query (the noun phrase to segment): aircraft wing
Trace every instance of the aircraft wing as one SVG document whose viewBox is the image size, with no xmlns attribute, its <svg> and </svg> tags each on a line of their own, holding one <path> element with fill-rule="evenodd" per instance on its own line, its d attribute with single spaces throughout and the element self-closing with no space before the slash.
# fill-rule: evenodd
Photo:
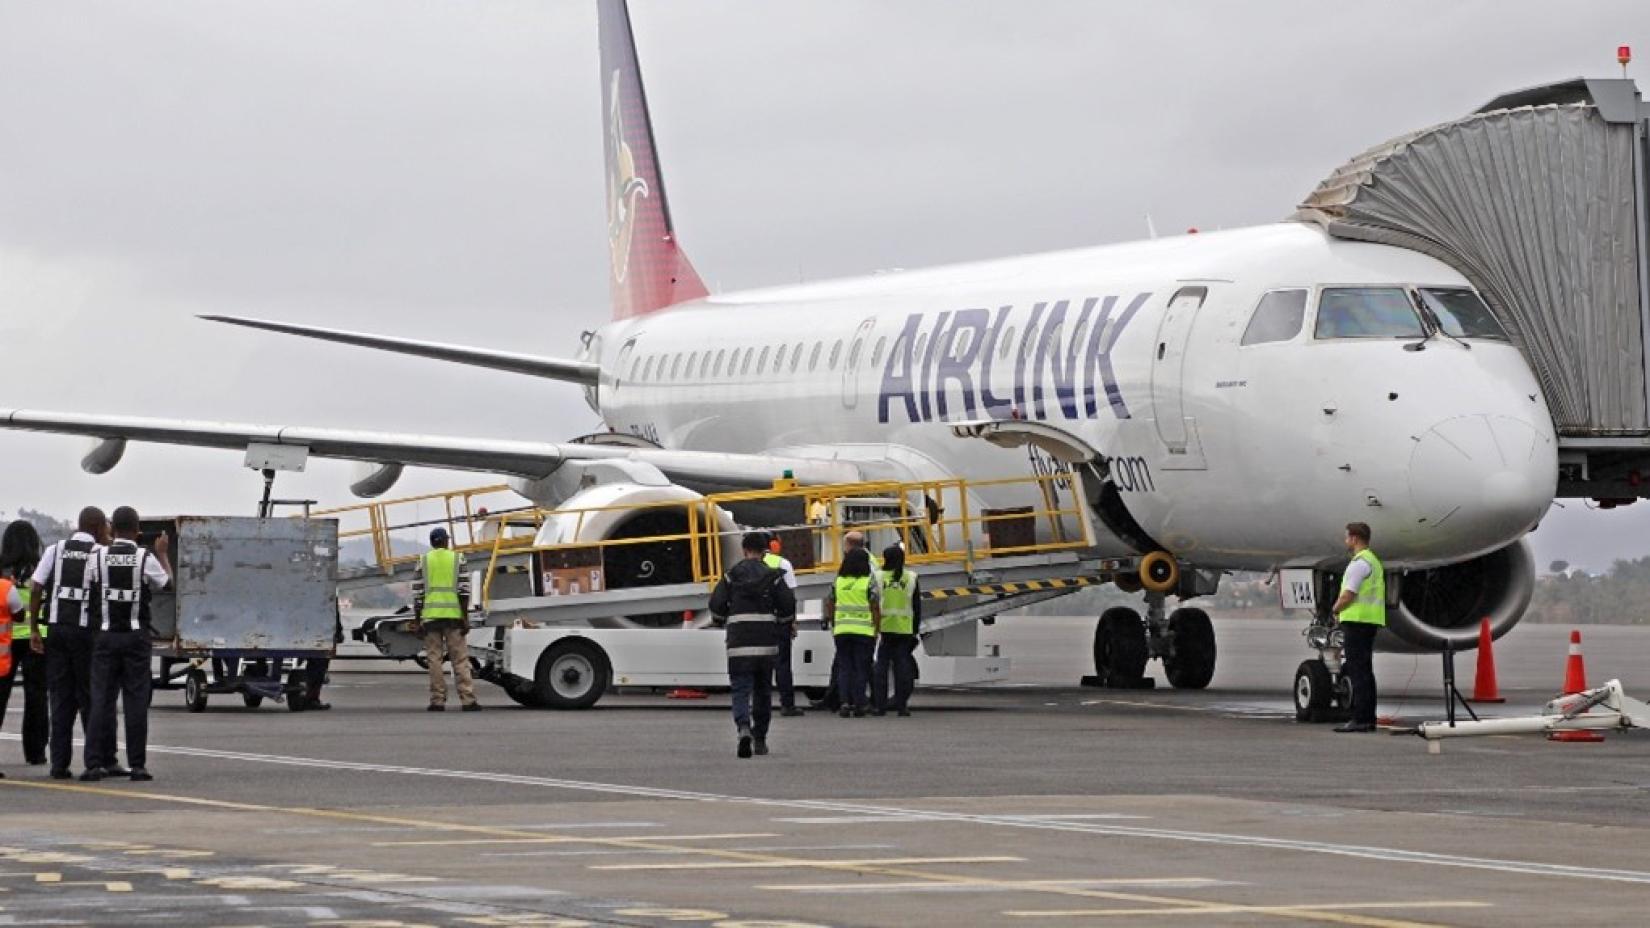
<svg viewBox="0 0 1650 928">
<path fill-rule="evenodd" d="M 671 479 L 688 485 L 765 487 L 788 470 L 802 483 L 817 485 L 861 480 L 858 467 L 848 462 L 811 458 L 677 450 L 594 444 L 528 442 L 322 428 L 197 421 L 0 409 L 0 428 L 85 436 L 113 444 L 98 464 L 93 464 L 97 449 L 82 464 L 96 474 L 113 467 L 126 440 L 240 451 L 256 443 L 306 448 L 311 456 L 382 464 L 439 467 L 537 479 L 548 476 L 568 461 L 628 459 L 653 465 Z"/>
<path fill-rule="evenodd" d="M 593 363 L 536 356 L 496 350 L 475 348 L 341 330 L 222 315 L 202 315 L 201 319 L 327 341 L 511 372 L 593 386 L 599 382 L 599 367 Z"/>
</svg>

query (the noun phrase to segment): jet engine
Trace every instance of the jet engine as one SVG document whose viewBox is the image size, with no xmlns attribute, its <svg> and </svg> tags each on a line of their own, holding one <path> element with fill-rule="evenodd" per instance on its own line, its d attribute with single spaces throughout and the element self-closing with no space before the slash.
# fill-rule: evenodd
<svg viewBox="0 0 1650 928">
<path fill-rule="evenodd" d="M 1534 592 L 1535 568 L 1532 550 L 1524 539 L 1509 546 L 1471 560 L 1428 570 L 1414 570 L 1392 578 L 1397 580 L 1397 606 L 1388 609 L 1388 628 L 1380 643 L 1383 650 L 1400 651 L 1440 650 L 1446 643 L 1459 651 L 1477 647 L 1481 619 L 1489 619 L 1493 637 L 1498 639 L 1521 620 Z"/>
<path fill-rule="evenodd" d="M 549 513 L 536 538 L 537 546 L 606 543 L 599 548 L 603 588 L 612 590 L 693 582 L 693 565 L 708 563 L 714 546 L 719 547 L 723 564 L 732 565 L 740 558 L 741 532 L 731 516 L 717 507 L 711 514 L 715 526 L 704 525 L 705 508 L 700 494 L 675 484 L 648 485 L 627 483 L 601 483 L 578 490 Z M 682 627 L 681 612 L 616 615 L 591 621 L 595 627 L 622 628 Z M 698 502 L 698 541 L 690 540 L 690 509 Z M 715 529 L 715 541 L 705 540 L 711 527 Z M 699 614 L 698 624 L 708 623 L 708 614 Z M 700 546 L 697 559 L 692 555 L 694 543 Z"/>
</svg>

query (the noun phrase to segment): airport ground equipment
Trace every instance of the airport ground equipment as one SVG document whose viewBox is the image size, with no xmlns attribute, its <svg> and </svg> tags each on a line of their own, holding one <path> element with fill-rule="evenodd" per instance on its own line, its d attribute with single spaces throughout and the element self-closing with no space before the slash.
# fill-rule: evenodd
<svg viewBox="0 0 1650 928">
<path fill-rule="evenodd" d="M 769 489 L 625 502 L 610 492 L 582 491 L 556 509 L 478 513 L 493 488 L 323 511 L 355 524 L 341 534 L 347 543 L 370 538 L 376 561 L 349 576 L 402 577 L 417 554 L 400 552 L 393 534 L 404 526 L 445 525 L 477 575 L 471 646 L 476 672 L 524 703 L 563 707 L 590 705 L 610 686 L 707 688 L 726 684 L 725 656 L 705 609 L 710 589 L 738 555 L 739 537 L 752 525 L 775 531 L 796 568 L 798 601 L 821 600 L 834 580 L 845 532 L 862 531 L 874 552 L 897 541 L 908 551 L 908 564 L 921 574 L 925 616 L 919 653 L 925 685 L 1002 680 L 1009 663 L 998 655 L 980 655 L 976 628 L 999 613 L 1102 583 L 1163 584 L 1165 567 L 1181 595 L 1214 591 L 1213 579 L 1163 559 L 1094 557 L 1083 474 L 1054 469 L 1007 481 L 868 482 L 805 487 L 781 478 Z M 1149 657 L 1161 653 L 1177 685 L 1204 686 L 1213 672 L 1214 632 L 1202 610 L 1182 609 L 1161 617 L 1160 631 L 1131 609 L 1101 622 L 1108 639 L 1097 638 L 1096 655 L 1110 661 L 1111 677 L 1137 685 Z M 391 658 L 417 657 L 422 642 L 410 633 L 411 615 L 370 618 L 356 634 Z M 974 496 L 982 486 L 1014 484 L 1033 505 L 994 510 L 980 507 Z M 833 648 L 829 635 L 804 621 L 797 672 L 814 673 L 813 661 Z M 1162 613 L 1163 594 L 1152 595 L 1147 608 Z M 798 686 L 824 688 L 824 676 Z"/>
<path fill-rule="evenodd" d="M 1601 686 L 1574 694 L 1557 697 L 1548 703 L 1540 715 L 1468 721 L 1426 722 L 1402 733 L 1414 733 L 1431 742 L 1428 749 L 1435 753 L 1441 740 L 1451 738 L 1496 735 L 1538 734 L 1547 735 L 1563 732 L 1606 732 L 1650 728 L 1650 705 L 1626 695 L 1619 680 L 1612 680 Z"/>
<path fill-rule="evenodd" d="M 336 621 L 335 577 L 338 552 L 338 522 L 332 519 L 183 516 L 144 521 L 143 534 L 145 545 L 162 532 L 170 537 L 174 580 L 169 590 L 156 594 L 150 608 L 155 637 L 155 689 L 182 689 L 190 711 L 204 711 L 210 695 L 239 694 L 247 706 L 257 706 L 267 699 L 284 700 L 293 712 L 302 708 L 304 700 L 290 698 L 304 690 L 301 662 L 334 656 Z"/>
</svg>

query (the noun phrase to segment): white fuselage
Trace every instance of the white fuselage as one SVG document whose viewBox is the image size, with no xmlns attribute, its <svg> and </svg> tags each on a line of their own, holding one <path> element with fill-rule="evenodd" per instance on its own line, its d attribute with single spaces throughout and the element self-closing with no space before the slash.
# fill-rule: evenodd
<svg viewBox="0 0 1650 928">
<path fill-rule="evenodd" d="M 1505 341 L 1431 339 L 1423 350 L 1405 350 L 1415 339 L 1316 339 L 1312 324 L 1321 287 L 1353 285 L 1468 286 L 1460 274 L 1429 256 L 1393 247 L 1337 240 L 1306 224 L 1284 224 L 714 297 L 605 326 L 591 345 L 603 372 L 597 407 L 609 427 L 671 448 L 736 452 L 802 452 L 859 461 L 869 474 L 910 479 L 987 478 L 1027 474 L 1027 453 L 954 436 L 947 422 L 1018 417 L 1065 429 L 1105 455 L 1130 515 L 1162 547 L 1200 568 L 1257 569 L 1325 563 L 1340 556 L 1344 524 L 1367 521 L 1388 564 L 1419 567 L 1456 562 L 1502 547 L 1530 531 L 1551 504 L 1556 484 L 1556 440 L 1542 392 L 1518 349 Z M 1241 337 L 1262 294 L 1291 286 L 1311 291 L 1302 330 L 1290 340 L 1244 346 Z M 1102 530 L 1101 550 L 1125 554 L 1135 546 Z"/>
</svg>

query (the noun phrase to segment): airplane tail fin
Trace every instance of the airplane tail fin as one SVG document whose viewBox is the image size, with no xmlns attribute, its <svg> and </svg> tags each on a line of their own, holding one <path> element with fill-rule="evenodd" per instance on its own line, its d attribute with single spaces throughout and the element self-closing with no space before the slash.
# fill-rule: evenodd
<svg viewBox="0 0 1650 928">
<path fill-rule="evenodd" d="M 651 313 L 672 305 L 706 296 L 709 292 L 676 242 L 661 175 L 626 0 L 600 0 L 598 7 L 603 104 L 606 123 L 605 152 L 612 299 L 615 318 L 626 318 Z"/>
</svg>

